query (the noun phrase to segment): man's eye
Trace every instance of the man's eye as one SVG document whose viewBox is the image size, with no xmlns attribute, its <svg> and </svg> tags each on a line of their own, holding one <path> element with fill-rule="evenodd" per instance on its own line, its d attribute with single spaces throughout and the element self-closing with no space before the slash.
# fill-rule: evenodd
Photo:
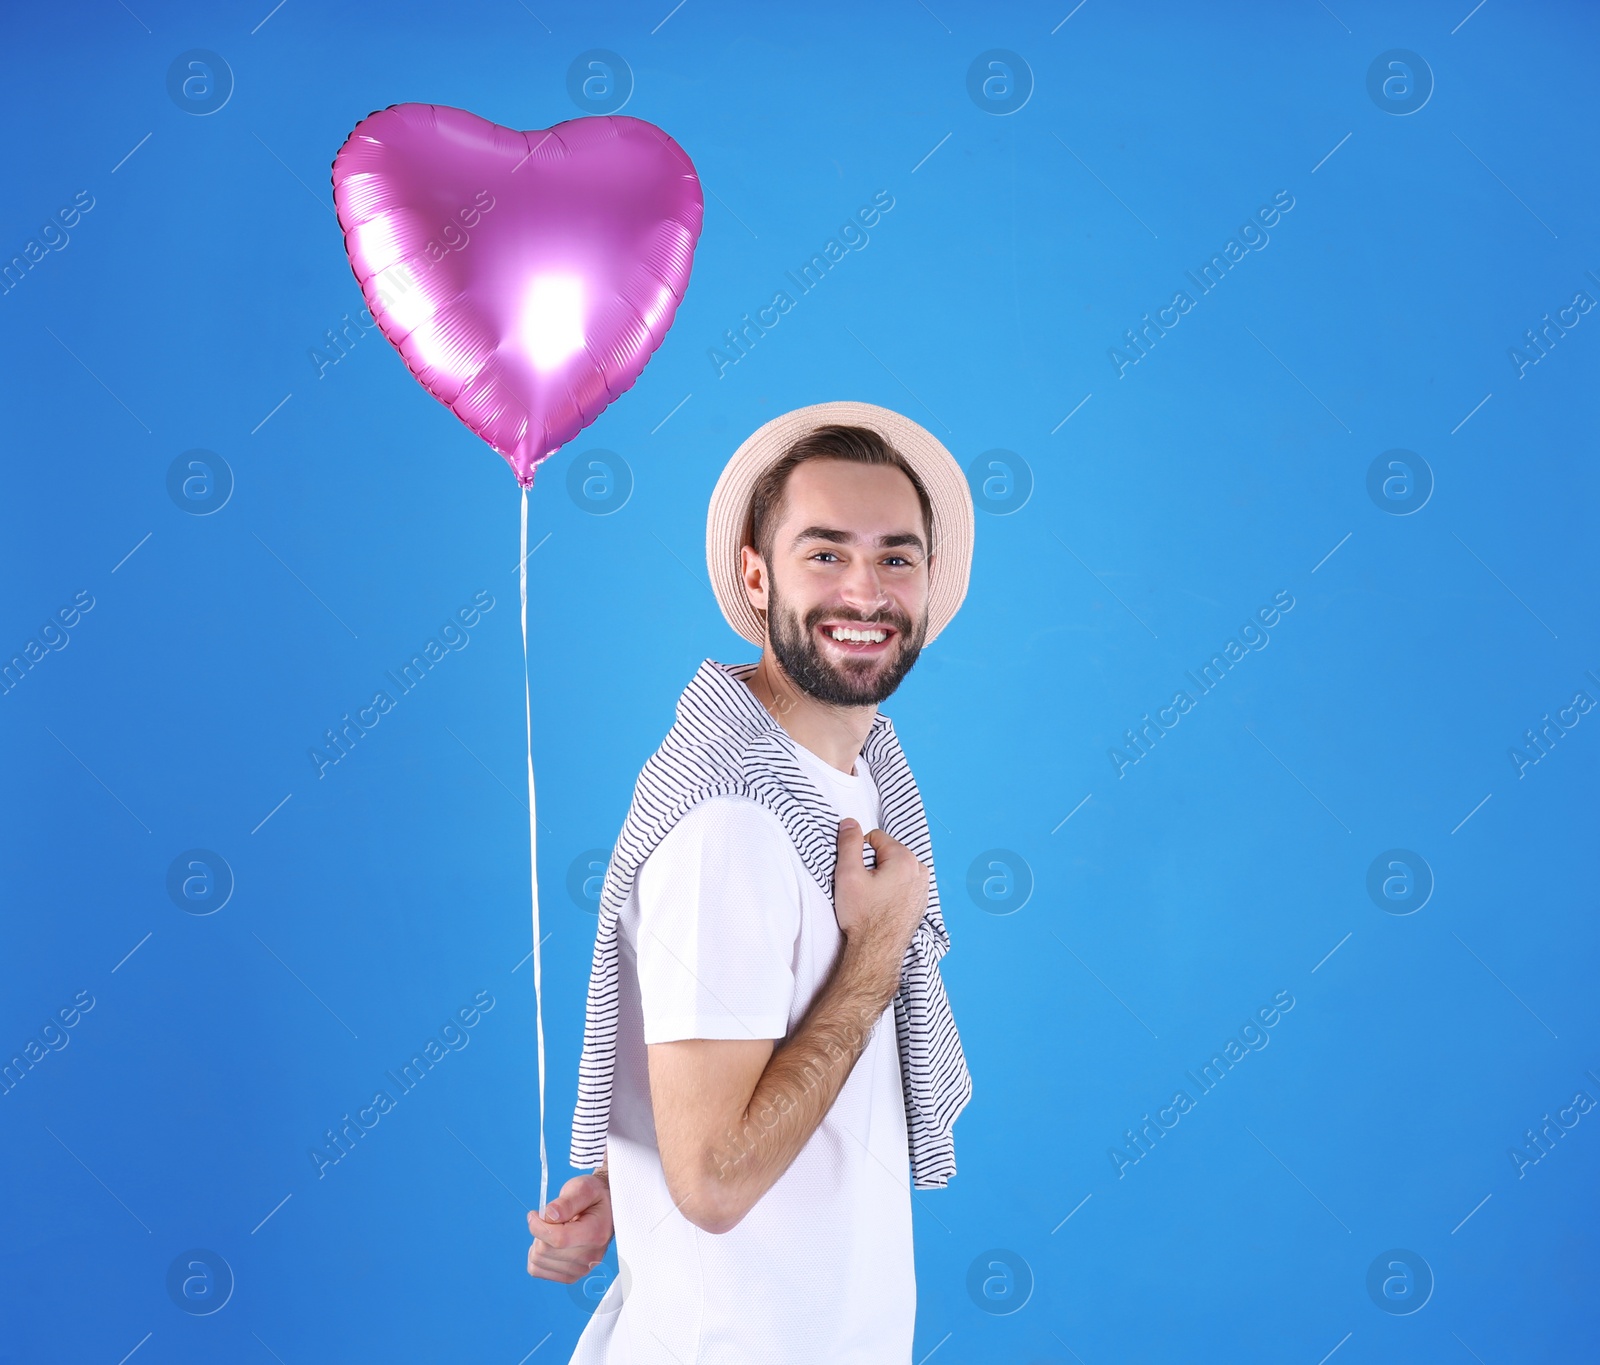
<svg viewBox="0 0 1600 1365">
<path fill-rule="evenodd" d="M 896 555 L 888 557 L 888 561 L 900 565 L 911 566 L 911 561 L 905 557 Z"/>
<path fill-rule="evenodd" d="M 836 557 L 835 552 L 829 551 L 818 551 L 811 557 L 817 559 L 823 557 L 823 556 Z"/>
</svg>

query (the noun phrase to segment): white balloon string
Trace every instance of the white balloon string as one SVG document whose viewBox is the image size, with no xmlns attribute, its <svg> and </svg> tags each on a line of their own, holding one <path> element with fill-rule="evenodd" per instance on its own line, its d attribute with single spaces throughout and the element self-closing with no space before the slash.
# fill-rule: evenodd
<svg viewBox="0 0 1600 1365">
<path fill-rule="evenodd" d="M 529 678 L 527 618 L 528 498 L 527 489 L 523 487 L 521 495 L 520 534 L 520 588 L 521 626 L 524 666 L 528 801 L 530 820 L 530 850 L 533 962 L 536 1022 L 539 1096 L 539 1154 L 541 1170 L 539 1212 L 542 1217 L 548 1196 L 548 1161 L 545 1136 L 545 1087 L 546 1067 L 544 1033 L 542 1022 L 542 988 L 540 942 L 540 919 L 537 874 L 537 829 L 535 784 L 531 748 L 531 687 Z"/>
</svg>

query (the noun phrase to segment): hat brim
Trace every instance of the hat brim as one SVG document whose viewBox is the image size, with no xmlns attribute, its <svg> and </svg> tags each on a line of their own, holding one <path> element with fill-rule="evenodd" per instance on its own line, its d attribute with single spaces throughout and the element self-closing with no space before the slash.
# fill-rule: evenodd
<svg viewBox="0 0 1600 1365">
<path fill-rule="evenodd" d="M 876 432 L 905 459 L 922 483 L 931 503 L 933 555 L 930 565 L 927 642 L 931 642 L 947 625 L 964 600 L 969 582 L 974 534 L 974 507 L 964 472 L 944 445 L 921 425 L 889 409 L 862 402 L 841 400 L 805 406 L 773 418 L 748 437 L 730 459 L 711 494 L 707 524 L 707 565 L 715 598 L 732 630 L 757 647 L 765 643 L 764 625 L 747 598 L 740 571 L 740 558 L 754 485 L 800 438 L 819 427 L 838 424 L 865 427 Z"/>
</svg>

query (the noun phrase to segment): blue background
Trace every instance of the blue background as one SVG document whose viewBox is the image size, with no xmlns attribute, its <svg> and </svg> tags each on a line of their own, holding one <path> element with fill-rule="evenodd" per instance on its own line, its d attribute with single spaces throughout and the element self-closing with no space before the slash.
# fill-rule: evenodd
<svg viewBox="0 0 1600 1365">
<path fill-rule="evenodd" d="M 827 398 L 867 399 L 914 416 L 990 483 L 967 605 L 889 704 L 929 807 L 953 950 L 943 967 L 975 1081 L 949 1190 L 917 1193 L 918 1361 L 1573 1360 L 1594 1349 L 1600 1111 L 1527 1144 L 1580 1090 L 1600 1100 L 1594 821 L 1600 714 L 1553 728 L 1577 691 L 1598 699 L 1593 441 L 1600 314 L 1583 318 L 1521 374 L 1508 350 L 1596 281 L 1597 16 L 1587 5 L 1427 4 L 1139 4 L 810 6 L 765 14 L 705 0 L 567 11 L 548 5 L 185 5 L 36 6 L 7 18 L 5 260 L 84 190 L 95 206 L 0 298 L 7 459 L 0 648 L 8 659 L 81 590 L 95 606 L 2 697 L 6 915 L 0 1054 L 41 1053 L 0 1098 L 5 1171 L 0 1360 L 565 1360 L 606 1275 L 571 1289 L 524 1273 L 539 1177 L 514 479 L 370 331 L 320 374 L 311 352 L 362 305 L 331 206 L 330 159 L 359 118 L 400 100 L 456 105 L 519 129 L 579 117 L 567 71 L 590 48 L 618 53 L 635 83 L 624 112 L 663 126 L 691 156 L 707 190 L 705 229 L 677 322 L 638 383 L 541 471 L 531 501 L 534 758 L 539 777 L 551 1193 L 562 1183 L 595 916 L 581 895 L 585 854 L 614 840 L 636 775 L 699 660 L 751 657 L 715 609 L 702 567 L 705 499 L 732 449 L 769 416 Z M 495 601 L 462 647 L 320 778 L 307 752 L 481 590 Z M 482 990 L 496 1001 L 423 1083 L 321 1175 L 310 1151 Z M 709 354 L 880 190 L 894 208 L 734 366 Z M 168 66 L 193 47 L 222 55 L 237 85 L 221 110 L 199 117 L 167 94 Z M 221 1310 L 194 1317 L 167 1292 L 169 1265 L 195 1247 L 227 1263 L 235 1283 Z M 206 517 L 168 494 L 168 466 L 195 447 L 227 461 L 232 498 Z M 1421 55 L 1433 95 L 1409 116 L 1368 95 L 1368 66 L 1396 47 Z M 1371 462 L 1398 447 L 1432 470 L 1432 498 L 1409 516 L 1367 490 Z M 1185 282 L 1280 190 L 1294 205 L 1208 295 Z M 1206 695 L 1186 681 L 1282 591 L 1295 605 Z M 1188 1079 L 1282 991 L 1296 1002 L 1210 1093 Z M 232 870 L 226 905 L 168 895 L 168 867 L 195 848 Z M 1010 115 L 968 91 L 974 59 L 1000 48 L 1016 82 L 1032 96 Z M 574 460 L 631 470 L 632 496 L 610 513 L 568 490 Z M 1196 305 L 1121 373 L 1110 351 L 1183 288 Z M 1393 848 L 1431 897 L 1369 895 L 1368 867 Z M 1183 688 L 1197 701 L 1133 763 L 1126 738 Z M 1386 1310 L 1367 1273 L 1398 1248 L 1430 1268 L 1392 1286 Z M 1169 1130 L 1128 1141 L 1181 1088 L 1196 1102 Z M 55 1044 L 40 1031 L 83 990 L 96 1002 Z M 1510 752 L 1550 716 L 1548 752 L 1520 768 Z"/>
</svg>

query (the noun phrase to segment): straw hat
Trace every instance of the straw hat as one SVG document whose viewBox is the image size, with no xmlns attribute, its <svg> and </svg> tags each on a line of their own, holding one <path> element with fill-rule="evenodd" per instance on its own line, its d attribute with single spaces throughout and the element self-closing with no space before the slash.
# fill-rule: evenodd
<svg viewBox="0 0 1600 1365">
<path fill-rule="evenodd" d="M 933 544 L 926 642 L 931 642 L 950 621 L 966 596 L 974 537 L 974 508 L 964 472 L 944 445 L 921 425 L 894 411 L 864 402 L 834 401 L 802 407 L 769 420 L 741 444 L 724 469 L 710 497 L 707 526 L 707 564 L 715 597 L 728 623 L 742 637 L 759 647 L 766 640 L 762 621 L 748 601 L 739 570 L 754 484 L 802 437 L 822 425 L 848 425 L 872 429 L 906 460 L 922 483 L 931 503 Z"/>
</svg>

